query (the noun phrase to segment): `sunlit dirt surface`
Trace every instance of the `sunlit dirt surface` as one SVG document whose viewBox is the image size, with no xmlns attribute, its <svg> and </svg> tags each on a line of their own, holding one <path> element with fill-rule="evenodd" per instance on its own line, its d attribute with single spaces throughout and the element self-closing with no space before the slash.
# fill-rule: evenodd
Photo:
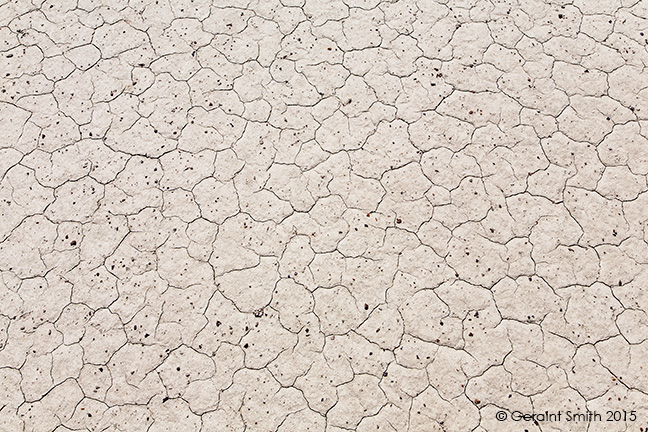
<svg viewBox="0 0 648 432">
<path fill-rule="evenodd" d="M 413 0 L 11 0 L 0 5 L 0 431 L 229 432 L 467 432 L 636 432 L 648 430 L 648 185 L 648 2 L 629 0 L 534 1 Z"/>
</svg>

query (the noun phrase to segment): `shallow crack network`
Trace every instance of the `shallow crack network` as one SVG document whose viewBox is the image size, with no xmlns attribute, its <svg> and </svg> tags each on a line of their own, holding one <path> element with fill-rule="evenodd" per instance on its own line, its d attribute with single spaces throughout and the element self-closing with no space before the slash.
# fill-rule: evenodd
<svg viewBox="0 0 648 432">
<path fill-rule="evenodd" d="M 648 2 L 632 0 L 101 0 L 8 0 L 0 7 L 0 431 L 39 431 L 398 432 L 449 431 L 648 431 L 648 72 Z M 637 421 L 578 423 L 498 422 L 499 412 L 636 410 Z"/>
</svg>

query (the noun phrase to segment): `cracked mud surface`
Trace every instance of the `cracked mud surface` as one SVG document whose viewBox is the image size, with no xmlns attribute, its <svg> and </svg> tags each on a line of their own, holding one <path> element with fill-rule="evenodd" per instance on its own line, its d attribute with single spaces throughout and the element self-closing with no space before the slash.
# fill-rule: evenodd
<svg viewBox="0 0 648 432">
<path fill-rule="evenodd" d="M 648 3 L 644 1 L 320 0 L 10 0 L 0 7 L 0 431 L 21 431 L 299 431 L 638 431 L 648 427 L 648 73 Z M 577 423 L 496 421 L 498 412 L 636 410 L 637 421 Z"/>
</svg>

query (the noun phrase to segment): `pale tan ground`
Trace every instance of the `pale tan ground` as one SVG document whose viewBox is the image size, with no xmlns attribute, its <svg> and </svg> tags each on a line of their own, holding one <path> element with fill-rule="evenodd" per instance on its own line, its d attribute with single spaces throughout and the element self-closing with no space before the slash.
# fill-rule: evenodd
<svg viewBox="0 0 648 432">
<path fill-rule="evenodd" d="M 122 431 L 377 432 L 641 431 L 648 430 L 648 98 L 648 1 L 622 0 L 436 0 L 10 0 L 0 4 L 0 432 Z M 602 421 L 567 422 L 567 412 L 599 412 Z M 562 413 L 562 421 L 527 421 L 519 414 Z M 623 420 L 607 422 L 608 411 L 625 412 Z"/>
</svg>

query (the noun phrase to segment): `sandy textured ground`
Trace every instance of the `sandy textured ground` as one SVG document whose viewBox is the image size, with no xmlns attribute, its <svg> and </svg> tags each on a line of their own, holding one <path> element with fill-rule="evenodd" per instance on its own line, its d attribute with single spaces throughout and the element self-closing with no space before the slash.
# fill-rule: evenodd
<svg viewBox="0 0 648 432">
<path fill-rule="evenodd" d="M 648 2 L 632 0 L 436 0 L 9 0 L 0 9 L 0 431 L 222 432 L 630 431 L 648 431 L 648 72 Z"/>
</svg>

